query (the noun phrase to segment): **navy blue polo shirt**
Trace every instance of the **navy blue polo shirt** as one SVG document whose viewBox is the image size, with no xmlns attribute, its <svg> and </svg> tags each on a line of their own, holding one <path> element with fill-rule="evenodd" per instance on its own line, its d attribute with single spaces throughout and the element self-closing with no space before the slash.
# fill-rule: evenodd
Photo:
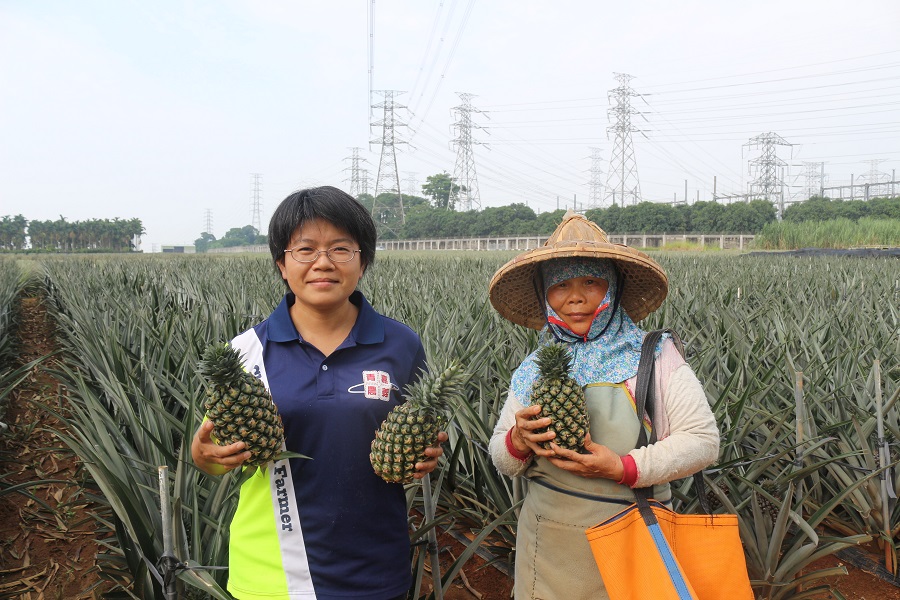
<svg viewBox="0 0 900 600">
<path fill-rule="evenodd" d="M 406 502 L 403 485 L 385 482 L 373 472 L 368 456 L 376 431 L 391 409 L 402 401 L 402 393 L 425 366 L 425 353 L 419 336 L 405 325 L 377 313 L 358 290 L 349 298 L 359 309 L 357 320 L 346 340 L 328 358 L 300 337 L 288 313 L 295 297 L 289 292 L 269 318 L 231 341 L 244 354 L 245 368 L 266 382 L 284 422 L 286 449 L 309 456 L 313 460 L 291 459 L 289 474 L 284 460 L 273 465 L 270 490 L 275 508 L 276 524 L 286 536 L 302 530 L 301 547 L 294 541 L 280 544 L 286 571 L 295 554 L 304 554 L 315 595 L 296 595 L 305 598 L 390 598 L 403 594 L 410 586 L 410 554 Z M 245 483 L 235 520 L 241 515 L 241 527 L 232 526 L 232 552 L 243 547 L 234 535 L 246 530 L 245 524 L 252 516 L 239 508 L 250 488 Z M 236 580 L 247 581 L 246 574 L 233 574 Z M 243 557 L 239 564 L 258 559 Z"/>
</svg>

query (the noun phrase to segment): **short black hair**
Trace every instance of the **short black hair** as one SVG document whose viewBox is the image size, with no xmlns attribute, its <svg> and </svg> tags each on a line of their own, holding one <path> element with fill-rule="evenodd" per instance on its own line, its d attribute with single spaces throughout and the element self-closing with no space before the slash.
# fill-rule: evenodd
<svg viewBox="0 0 900 600">
<path fill-rule="evenodd" d="M 364 270 L 374 263 L 377 234 L 375 224 L 370 213 L 360 202 L 344 191 L 331 186 L 323 186 L 296 191 L 286 197 L 275 210 L 269 222 L 268 240 L 270 251 L 277 271 L 279 263 L 285 259 L 285 253 L 292 237 L 297 229 L 314 220 L 323 220 L 340 229 L 346 231 L 359 246 L 361 263 Z"/>
</svg>

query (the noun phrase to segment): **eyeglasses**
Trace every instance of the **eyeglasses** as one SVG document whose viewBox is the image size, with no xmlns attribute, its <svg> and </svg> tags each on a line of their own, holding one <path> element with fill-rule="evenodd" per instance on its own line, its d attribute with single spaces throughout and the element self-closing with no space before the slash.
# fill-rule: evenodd
<svg viewBox="0 0 900 600">
<path fill-rule="evenodd" d="M 299 247 L 285 250 L 286 255 L 288 252 L 294 260 L 300 263 L 310 263 L 314 262 L 319 258 L 320 254 L 325 253 L 329 260 L 335 263 L 347 263 L 354 259 L 355 254 L 361 252 L 361 250 L 353 250 L 346 247 L 339 246 L 320 251 L 310 247 Z"/>
</svg>

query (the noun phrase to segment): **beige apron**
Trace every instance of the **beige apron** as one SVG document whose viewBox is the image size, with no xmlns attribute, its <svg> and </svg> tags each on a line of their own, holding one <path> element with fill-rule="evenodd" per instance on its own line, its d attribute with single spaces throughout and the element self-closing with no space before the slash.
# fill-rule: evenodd
<svg viewBox="0 0 900 600">
<path fill-rule="evenodd" d="M 608 479 L 591 479 L 578 476 L 556 468 L 546 458 L 537 458 L 524 475 L 529 479 L 528 492 L 518 520 L 515 569 L 515 600 L 600 600 L 608 598 L 584 530 L 616 514 L 634 501 L 634 495 L 630 488 Z M 619 455 L 624 455 L 634 448 L 639 432 L 633 398 L 625 385 L 600 383 L 586 386 L 585 393 L 591 424 L 590 431 L 593 442 L 607 446 Z M 668 484 L 655 487 L 654 497 L 662 501 L 670 500 L 671 493 Z"/>
</svg>

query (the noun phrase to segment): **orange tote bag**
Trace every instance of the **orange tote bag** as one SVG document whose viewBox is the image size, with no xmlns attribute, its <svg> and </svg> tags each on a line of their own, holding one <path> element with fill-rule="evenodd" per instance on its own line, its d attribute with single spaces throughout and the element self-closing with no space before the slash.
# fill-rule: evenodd
<svg viewBox="0 0 900 600">
<path fill-rule="evenodd" d="M 753 600 L 754 595 L 750 585 L 743 548 L 740 539 L 736 514 L 677 514 L 655 500 L 644 500 L 656 523 L 648 524 L 642 515 L 638 502 L 598 525 L 587 530 L 586 534 L 594 557 L 611 600 Z"/>
<path fill-rule="evenodd" d="M 585 531 L 605 586 L 611 600 L 754 600 L 754 595 L 750 583 L 736 514 L 711 514 L 705 502 L 705 484 L 701 472 L 693 475 L 695 490 L 706 514 L 678 514 L 651 498 L 652 488 L 634 489 L 636 503 L 598 525 Z M 645 414 L 651 415 L 655 348 L 662 335 L 668 332 L 680 352 L 682 343 L 673 330 L 666 329 L 649 332 L 644 338 L 638 371 L 635 398 L 638 423 L 643 423 Z M 646 430 L 641 426 L 635 447 L 642 447 L 656 442 L 656 429 L 652 428 L 648 439 Z"/>
</svg>

